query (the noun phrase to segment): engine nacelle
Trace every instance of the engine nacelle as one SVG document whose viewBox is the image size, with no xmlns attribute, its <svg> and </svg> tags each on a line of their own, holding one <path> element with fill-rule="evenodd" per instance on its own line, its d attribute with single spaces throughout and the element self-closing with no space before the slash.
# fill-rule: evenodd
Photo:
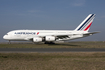
<svg viewBox="0 0 105 70">
<path fill-rule="evenodd" d="M 42 42 L 42 38 L 38 37 L 34 37 L 36 38 L 33 38 L 33 42 Z"/>
<path fill-rule="evenodd" d="M 45 39 L 45 41 L 55 41 L 56 40 L 54 36 L 46 36 Z"/>
</svg>

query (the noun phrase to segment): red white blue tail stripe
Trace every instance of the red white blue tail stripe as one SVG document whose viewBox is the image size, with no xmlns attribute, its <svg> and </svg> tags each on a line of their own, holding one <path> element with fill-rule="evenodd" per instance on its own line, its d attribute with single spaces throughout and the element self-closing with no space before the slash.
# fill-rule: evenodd
<svg viewBox="0 0 105 70">
<path fill-rule="evenodd" d="M 88 15 L 88 17 L 75 29 L 77 31 L 88 31 L 92 23 L 94 18 L 95 18 L 95 14 L 92 14 Z"/>
</svg>

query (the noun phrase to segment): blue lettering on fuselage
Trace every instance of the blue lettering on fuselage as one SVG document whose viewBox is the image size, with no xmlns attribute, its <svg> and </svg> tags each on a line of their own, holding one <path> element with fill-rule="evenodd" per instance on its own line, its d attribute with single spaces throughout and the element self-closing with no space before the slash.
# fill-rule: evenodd
<svg viewBox="0 0 105 70">
<path fill-rule="evenodd" d="M 33 32 L 16 32 L 13 34 L 27 34 L 30 35 L 28 34 L 34 35 L 37 33 Z"/>
</svg>

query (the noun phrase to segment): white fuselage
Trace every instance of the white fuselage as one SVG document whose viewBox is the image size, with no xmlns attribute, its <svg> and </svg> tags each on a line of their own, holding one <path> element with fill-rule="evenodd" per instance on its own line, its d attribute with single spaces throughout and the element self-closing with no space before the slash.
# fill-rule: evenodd
<svg viewBox="0 0 105 70">
<path fill-rule="evenodd" d="M 58 39 L 59 40 L 68 40 L 78 38 L 83 37 L 83 34 L 88 32 L 84 31 L 77 31 L 71 30 L 73 31 L 69 30 L 15 30 L 13 31 L 8 32 L 6 35 L 5 34 L 3 38 L 7 40 L 18 40 L 16 41 L 21 40 L 28 40 L 35 37 L 41 37 L 52 36 L 56 37 L 57 36 L 63 36 L 67 35 L 70 37 L 66 38 Z"/>
</svg>

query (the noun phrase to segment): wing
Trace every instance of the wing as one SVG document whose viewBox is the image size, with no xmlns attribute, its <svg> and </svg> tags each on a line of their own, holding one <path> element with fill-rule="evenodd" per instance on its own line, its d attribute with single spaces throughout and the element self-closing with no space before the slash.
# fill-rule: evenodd
<svg viewBox="0 0 105 70">
<path fill-rule="evenodd" d="M 69 35 L 60 35 L 56 36 L 56 39 L 59 39 L 70 38 Z"/>
</svg>

